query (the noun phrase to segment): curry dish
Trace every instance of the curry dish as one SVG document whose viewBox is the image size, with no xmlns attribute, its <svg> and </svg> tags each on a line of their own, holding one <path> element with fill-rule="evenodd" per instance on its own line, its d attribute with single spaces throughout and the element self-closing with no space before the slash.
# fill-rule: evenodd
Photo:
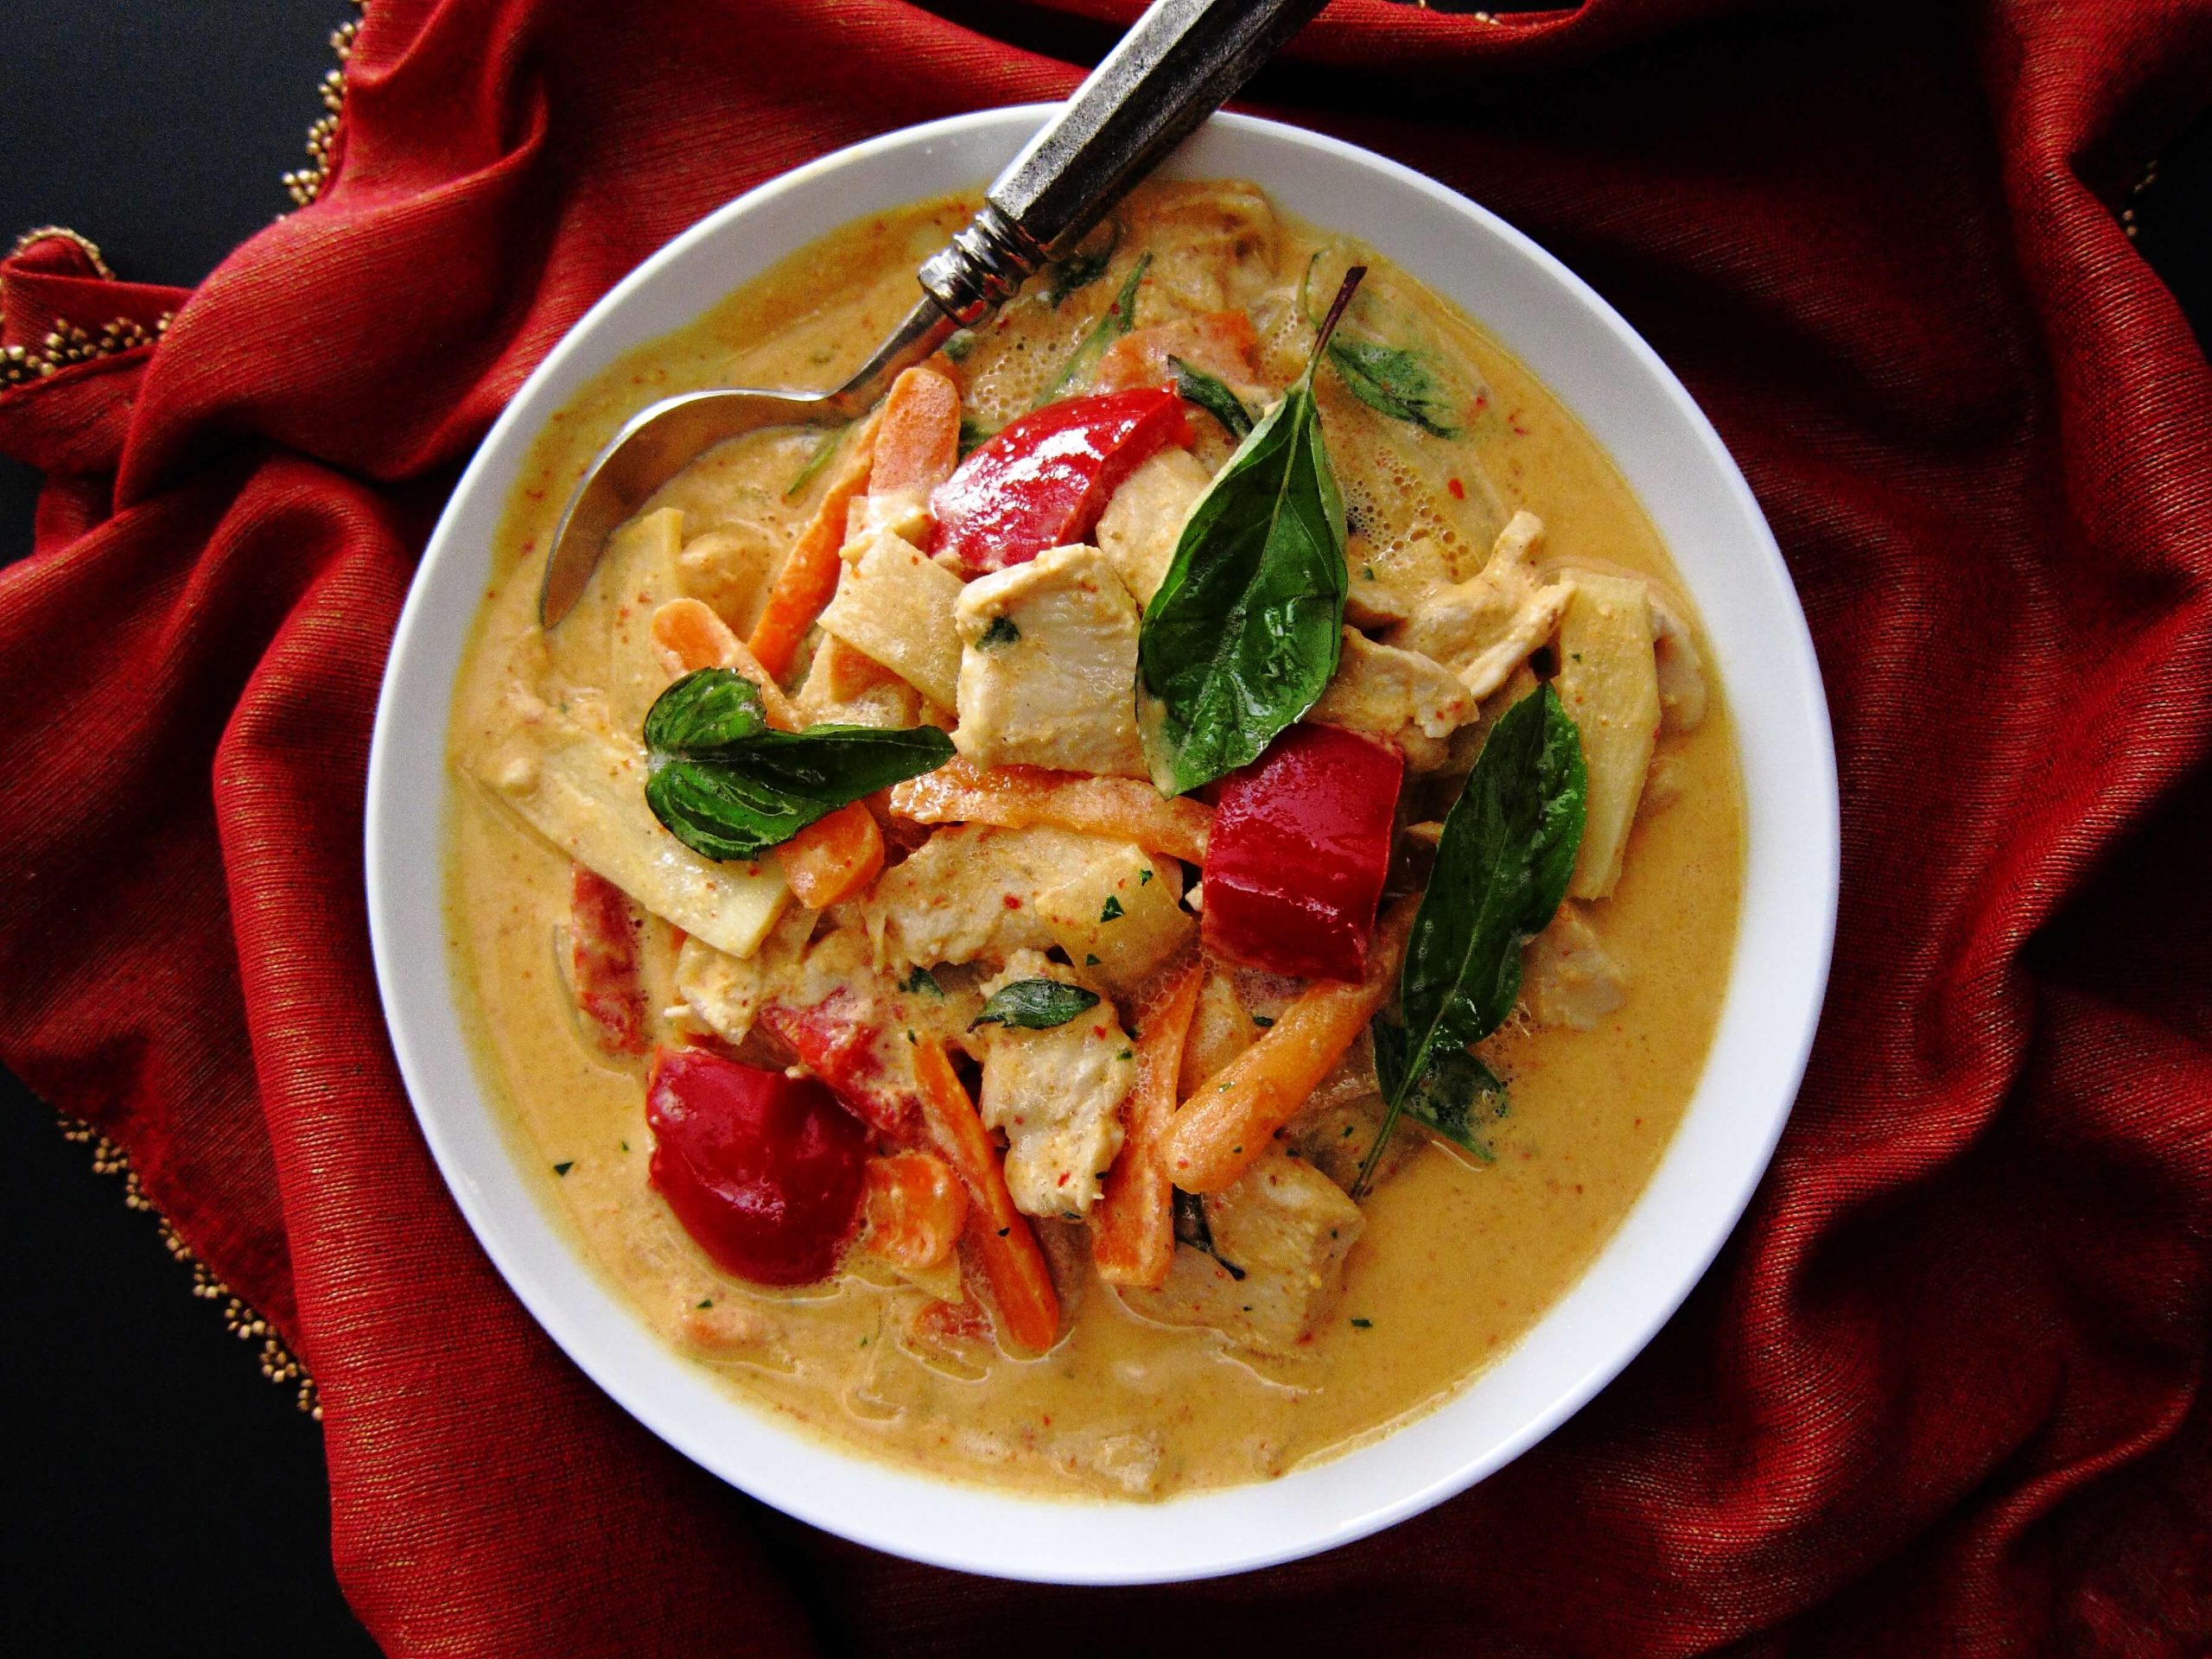
<svg viewBox="0 0 2212 1659">
<path fill-rule="evenodd" d="M 914 268 L 976 205 L 943 200 L 848 226 L 601 377 L 542 436 L 506 518 L 454 707 L 448 928 L 482 1071 L 549 1194 L 646 1326 L 753 1402 L 864 1453 L 938 1475 L 1066 1497 L 1151 1498 L 1270 1477 L 1363 1442 L 1450 1395 L 1541 1318 L 1622 1219 L 1658 1160 L 1699 1078 L 1730 965 L 1741 871 L 1742 807 L 1729 721 L 1696 616 L 1652 525 L 1605 454 L 1540 384 L 1478 325 L 1389 263 L 1280 213 L 1249 183 L 1154 181 L 989 323 L 954 338 L 849 429 L 760 431 L 709 451 L 620 528 L 576 610 L 542 630 L 536 591 L 560 505 L 596 448 L 645 401 L 701 385 L 836 384 L 910 307 Z"/>
</svg>

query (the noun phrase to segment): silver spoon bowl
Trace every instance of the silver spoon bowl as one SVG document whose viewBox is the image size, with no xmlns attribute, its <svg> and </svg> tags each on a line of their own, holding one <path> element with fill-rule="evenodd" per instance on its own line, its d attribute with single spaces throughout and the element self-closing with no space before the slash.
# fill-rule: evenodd
<svg viewBox="0 0 2212 1659">
<path fill-rule="evenodd" d="M 588 467 L 567 503 L 549 555 L 540 594 L 540 624 L 550 629 L 569 613 L 588 587 L 611 533 L 681 470 L 716 443 L 774 425 L 842 425 L 865 412 L 899 372 L 931 355 L 958 328 L 982 321 L 1040 268 L 1071 250 L 1121 196 L 1255 73 L 1262 62 L 1321 8 L 1322 0 L 1156 0 L 1052 120 L 993 182 L 976 216 L 918 271 L 923 296 L 909 315 L 848 382 L 830 392 L 733 388 L 683 394 L 653 404 L 628 420 Z"/>
</svg>

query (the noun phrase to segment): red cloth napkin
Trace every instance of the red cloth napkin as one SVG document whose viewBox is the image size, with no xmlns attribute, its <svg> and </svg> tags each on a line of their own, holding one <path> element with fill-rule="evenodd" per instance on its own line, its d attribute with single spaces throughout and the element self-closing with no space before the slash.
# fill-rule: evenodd
<svg viewBox="0 0 2212 1659">
<path fill-rule="evenodd" d="M 338 1573 L 359 1615 L 392 1654 L 536 1656 L 1164 1650 L 1173 1643 L 1494 1654 L 2070 1652 L 2175 1656 L 2212 1645 L 2212 1414 L 2200 1399 L 2212 1283 L 2212 373 L 2113 214 L 2138 170 L 2212 89 L 2212 6 L 2202 0 L 1985 0 L 1954 7 L 1618 0 L 1498 22 L 1339 0 L 1255 90 L 1256 106 L 1398 156 L 1499 209 L 1594 281 L 1684 376 L 1742 462 L 1781 538 L 1818 639 L 1844 770 L 1845 898 L 1834 985 L 1812 1070 L 1770 1174 L 1728 1252 L 1653 1348 L 1570 1427 L 1466 1497 L 1360 1546 L 1255 1578 L 1114 1595 L 963 1580 L 850 1548 L 766 1512 L 666 1451 L 583 1381 L 510 1298 L 446 1198 L 394 1076 L 367 959 L 359 868 L 364 757 L 386 642 L 429 520 L 493 414 L 585 306 L 654 247 L 740 190 L 836 145 L 960 109 L 1062 95 L 1136 0 L 961 5 L 789 0 L 370 0 L 330 188 L 245 245 L 190 296 L 105 281 L 66 242 L 41 242 L 4 266 L 5 344 L 178 309 L 164 340 L 0 393 L 0 446 L 48 470 L 35 555 L 0 578 L 0 1057 L 52 1102 L 115 1135 L 189 1243 L 288 1335 L 321 1384 Z"/>
</svg>

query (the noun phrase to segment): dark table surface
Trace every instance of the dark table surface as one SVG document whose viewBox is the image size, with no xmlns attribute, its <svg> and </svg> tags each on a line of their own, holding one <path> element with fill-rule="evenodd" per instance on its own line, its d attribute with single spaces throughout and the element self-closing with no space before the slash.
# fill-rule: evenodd
<svg viewBox="0 0 2212 1659">
<path fill-rule="evenodd" d="M 120 1180 L 94 1173 L 89 1147 L 65 1140 L 45 1106 L 0 1073 L 0 1236 L 7 1253 L 0 1301 L 10 1338 L 0 1353 L 0 1390 L 13 1406 L 0 1525 L 0 1651 L 25 1656 L 259 1652 L 335 1656 L 375 1651 L 340 1596 L 332 1573 L 320 1431 L 287 1389 L 259 1376 L 256 1347 L 226 1332 L 219 1305 L 193 1298 L 191 1272 L 164 1251 L 154 1217 L 126 1208 Z M 0 55 L 0 238 L 55 222 L 90 235 L 124 277 L 188 285 L 289 204 L 279 179 L 303 162 L 302 140 L 332 57 L 327 32 L 350 15 L 342 0 L 199 0 L 149 12 L 136 0 L 10 0 Z M 2201 127 L 2169 149 L 2154 186 L 2135 203 L 2143 248 L 2190 308 L 2202 340 L 2212 334 L 2212 127 Z M 0 461 L 0 561 L 28 550 L 35 479 L 12 461 Z"/>
</svg>

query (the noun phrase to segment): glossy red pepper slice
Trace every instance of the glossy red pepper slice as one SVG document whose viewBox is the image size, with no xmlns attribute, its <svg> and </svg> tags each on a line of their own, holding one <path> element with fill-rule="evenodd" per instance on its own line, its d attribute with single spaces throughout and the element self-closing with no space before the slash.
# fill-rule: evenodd
<svg viewBox="0 0 2212 1659">
<path fill-rule="evenodd" d="M 741 1065 L 701 1047 L 663 1048 L 657 1052 L 648 1086 L 647 1121 L 656 1138 L 650 1177 L 687 1231 L 721 1267 L 741 1278 L 767 1285 L 809 1284 L 829 1276 L 857 1229 L 863 1194 L 867 1133 L 820 1083 Z"/>
<path fill-rule="evenodd" d="M 931 496 L 934 524 L 929 551 L 934 556 L 950 552 L 971 577 L 1026 563 L 1048 549 L 1085 538 L 1114 492 L 1135 467 L 1166 445 L 1188 445 L 1192 433 L 1181 401 L 1171 389 L 1143 387 L 1058 402 L 1016 419 L 973 452 Z"/>
<path fill-rule="evenodd" d="M 887 1021 L 886 1010 L 874 999 L 842 985 L 818 1002 L 804 1007 L 772 1000 L 762 1006 L 756 1021 L 760 1028 L 782 1040 L 858 1120 L 894 1141 L 910 1141 L 919 1129 L 920 1103 L 911 1077 L 911 1062 L 893 1046 L 901 1037 Z"/>
<path fill-rule="evenodd" d="M 1355 982 L 1362 978 L 1389 857 L 1404 760 L 1396 748 L 1336 728 L 1298 724 L 1280 735 L 1257 763 L 1229 775 L 1221 785 L 1204 869 L 1202 937 L 1214 954 L 1277 974 Z"/>
</svg>

